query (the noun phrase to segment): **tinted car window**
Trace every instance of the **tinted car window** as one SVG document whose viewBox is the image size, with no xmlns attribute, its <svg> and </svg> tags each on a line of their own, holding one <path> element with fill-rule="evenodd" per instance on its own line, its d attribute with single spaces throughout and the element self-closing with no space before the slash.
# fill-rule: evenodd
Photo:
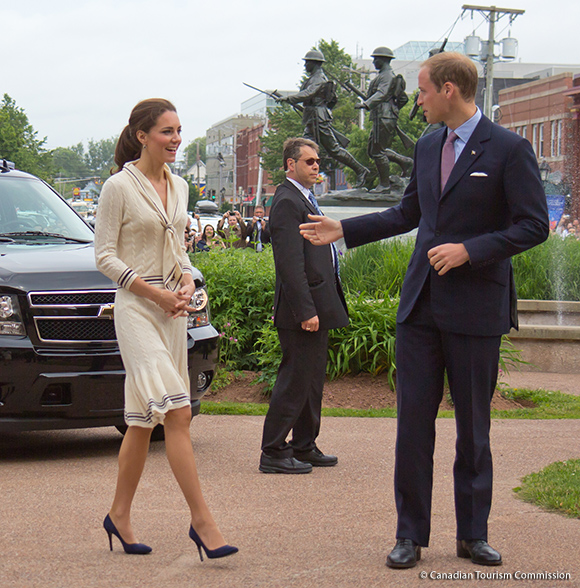
<svg viewBox="0 0 580 588">
<path fill-rule="evenodd" d="M 92 241 L 94 237 L 91 229 L 72 211 L 70 207 L 47 186 L 39 180 L 17 177 L 13 178 L 5 177 L 0 184 L 0 234 L 20 233 L 25 232 L 39 232 L 59 234 L 67 238 Z"/>
</svg>

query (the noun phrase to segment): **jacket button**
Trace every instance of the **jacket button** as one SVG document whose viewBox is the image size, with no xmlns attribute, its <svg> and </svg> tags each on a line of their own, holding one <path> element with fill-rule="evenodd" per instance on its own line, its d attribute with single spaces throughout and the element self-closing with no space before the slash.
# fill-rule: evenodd
<svg viewBox="0 0 580 588">
<path fill-rule="evenodd" d="M 440 231 L 436 231 L 435 233 L 435 237 L 436 235 L 437 237 L 441 235 L 441 232 Z"/>
</svg>

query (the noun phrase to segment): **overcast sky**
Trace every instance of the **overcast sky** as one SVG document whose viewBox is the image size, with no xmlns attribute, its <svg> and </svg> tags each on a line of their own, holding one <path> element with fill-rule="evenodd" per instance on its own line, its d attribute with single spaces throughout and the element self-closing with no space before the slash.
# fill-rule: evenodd
<svg viewBox="0 0 580 588">
<path fill-rule="evenodd" d="M 476 34 L 487 40 L 488 25 L 478 13 L 461 16 L 463 3 L 455 0 L 409 0 L 405 1 L 371 0 L 306 0 L 286 2 L 259 0 L 24 0 L 3 3 L 0 19 L 0 94 L 8 93 L 27 114 L 39 137 L 47 137 L 47 147 L 69 146 L 92 138 L 97 140 L 118 134 L 126 123 L 132 107 L 142 98 L 166 97 L 175 103 L 183 126 L 184 146 L 213 124 L 240 111 L 241 102 L 255 95 L 242 81 L 262 88 L 295 89 L 303 72 L 303 55 L 320 39 L 335 40 L 349 53 L 368 57 L 375 47 L 384 45 L 394 49 L 411 40 L 438 41 L 450 33 L 450 41 L 460 42 L 477 27 Z M 580 45 L 577 32 L 580 15 L 580 0 L 515 0 L 502 3 L 502 7 L 525 9 L 525 14 L 517 17 L 511 26 L 511 36 L 519 40 L 519 60 L 524 62 L 580 64 Z M 496 41 L 508 35 L 509 22 L 505 16 L 496 26 Z"/>
</svg>

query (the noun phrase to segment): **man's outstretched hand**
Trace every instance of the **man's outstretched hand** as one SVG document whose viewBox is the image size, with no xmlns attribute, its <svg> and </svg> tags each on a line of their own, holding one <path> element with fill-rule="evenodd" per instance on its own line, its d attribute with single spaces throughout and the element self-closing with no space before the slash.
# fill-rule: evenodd
<svg viewBox="0 0 580 588">
<path fill-rule="evenodd" d="M 325 245 L 336 241 L 343 237 L 343 232 L 341 223 L 326 216 L 309 215 L 307 216 L 314 222 L 308 223 L 304 223 L 299 226 L 301 235 L 315 245 Z"/>
</svg>

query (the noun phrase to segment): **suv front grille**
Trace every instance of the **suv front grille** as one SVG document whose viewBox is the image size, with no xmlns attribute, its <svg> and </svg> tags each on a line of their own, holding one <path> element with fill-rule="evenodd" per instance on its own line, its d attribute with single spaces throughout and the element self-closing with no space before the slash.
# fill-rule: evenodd
<svg viewBox="0 0 580 588">
<path fill-rule="evenodd" d="M 114 304 L 115 291 L 96 291 L 94 292 L 57 292 L 35 293 L 30 293 L 30 302 L 31 306 L 76 306 Z"/>
<path fill-rule="evenodd" d="M 113 321 L 99 318 L 77 319 L 71 319 L 37 318 L 36 322 L 39 338 L 43 341 L 58 341 L 62 342 L 71 341 L 80 342 L 103 341 L 114 341 L 116 337 Z"/>
<path fill-rule="evenodd" d="M 116 337 L 112 315 L 110 311 L 115 299 L 115 290 L 30 292 L 28 298 L 38 337 L 41 343 L 112 343 L 116 342 Z"/>
</svg>

